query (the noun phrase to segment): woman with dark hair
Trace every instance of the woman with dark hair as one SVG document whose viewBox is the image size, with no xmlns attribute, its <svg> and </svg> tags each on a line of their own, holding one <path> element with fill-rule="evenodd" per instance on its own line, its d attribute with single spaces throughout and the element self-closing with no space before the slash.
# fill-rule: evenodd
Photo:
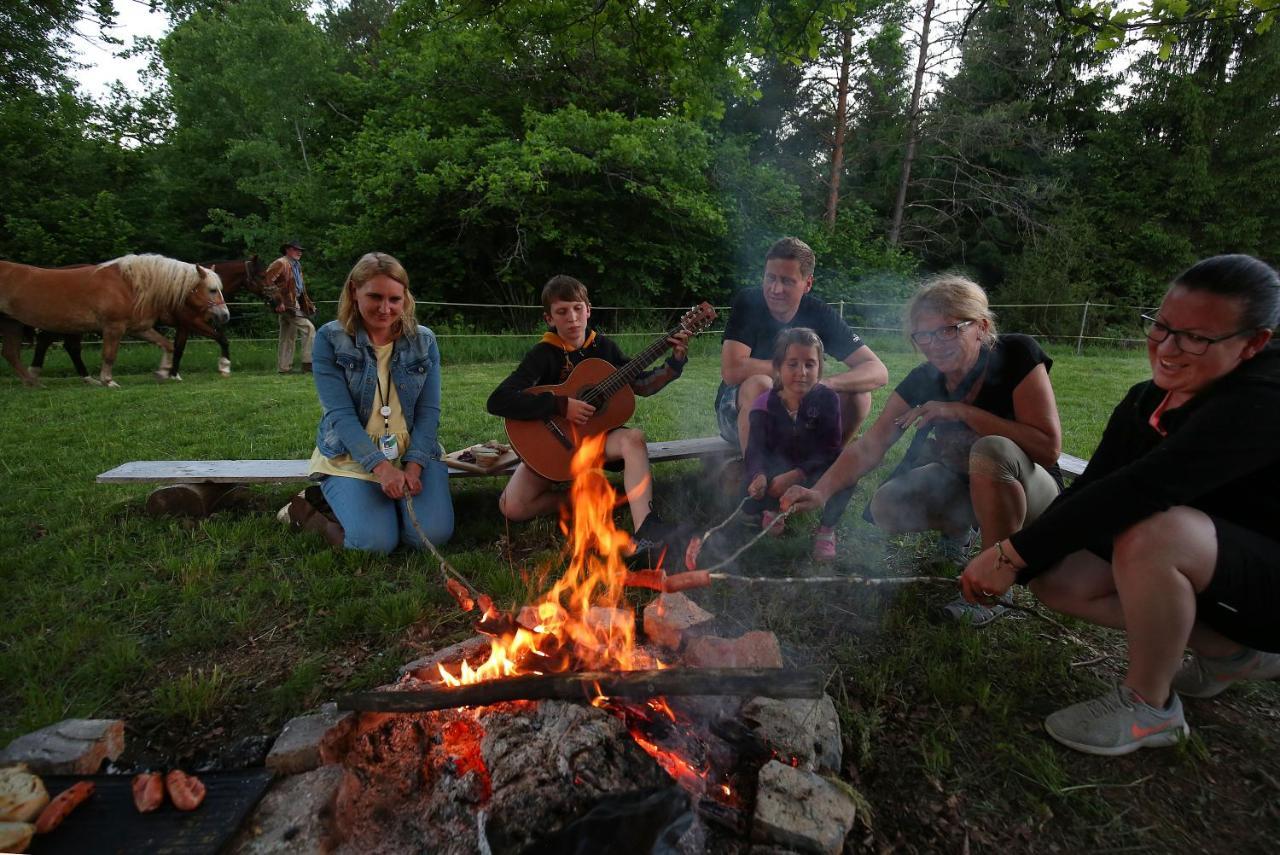
<svg viewBox="0 0 1280 855">
<path fill-rule="evenodd" d="M 310 466 L 311 478 L 320 480 L 324 498 L 338 519 L 325 525 L 318 514 L 308 515 L 302 499 L 294 500 L 291 518 L 302 527 L 319 531 L 335 546 L 388 554 L 400 543 L 422 549 L 421 538 L 403 505 L 409 501 L 424 535 L 435 544 L 443 544 L 452 535 L 454 519 L 446 472 L 437 441 L 441 390 L 440 357 L 434 333 L 416 322 L 407 274 L 395 257 L 374 251 L 359 258 L 343 286 L 336 319 L 319 329 L 314 349 L 314 375 L 322 412 Z"/>
<path fill-rule="evenodd" d="M 1023 583 L 1047 606 L 1097 624 L 1126 631 L 1130 661 L 1123 683 L 1100 697 L 1062 709 L 1046 718 L 1046 730 L 1059 742 L 1088 753 L 1112 755 L 1172 744 L 1189 732 L 1179 695 L 1208 699 L 1238 680 L 1280 677 L 1280 540 L 1274 539 L 1280 506 L 1280 348 L 1270 344 L 1280 307 L 1280 280 L 1269 266 L 1246 255 L 1223 255 L 1199 262 L 1174 280 L 1157 312 L 1144 318 L 1152 379 L 1134 386 L 1113 413 L 1087 470 L 1038 520 L 975 557 L 960 579 L 966 598 L 977 602 L 1001 595 L 1016 581 Z"/>
</svg>

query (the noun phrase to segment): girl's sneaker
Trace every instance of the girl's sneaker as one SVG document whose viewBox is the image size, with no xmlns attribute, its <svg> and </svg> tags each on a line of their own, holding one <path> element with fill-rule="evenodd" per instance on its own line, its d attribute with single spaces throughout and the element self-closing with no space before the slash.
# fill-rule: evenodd
<svg viewBox="0 0 1280 855">
<path fill-rule="evenodd" d="M 779 512 L 764 510 L 761 515 L 761 529 L 768 531 L 769 535 L 775 537 L 779 537 L 783 535 L 785 528 L 785 520 Z"/>
<path fill-rule="evenodd" d="M 812 554 L 813 559 L 820 562 L 830 562 L 836 560 L 836 535 L 833 527 L 821 526 L 815 532 Z"/>
</svg>

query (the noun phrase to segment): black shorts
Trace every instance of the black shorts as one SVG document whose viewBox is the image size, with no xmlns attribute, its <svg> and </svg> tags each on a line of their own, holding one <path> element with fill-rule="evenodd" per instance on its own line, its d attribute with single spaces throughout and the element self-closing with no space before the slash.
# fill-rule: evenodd
<svg viewBox="0 0 1280 855">
<path fill-rule="evenodd" d="M 1206 589 L 1198 594 L 1196 618 L 1228 638 L 1251 648 L 1271 652 L 1280 652 L 1280 542 L 1250 529 L 1211 515 L 1217 533 L 1218 555 L 1213 577 Z M 1110 563 L 1112 551 L 1111 543 L 1095 543 L 1087 549 Z"/>
<path fill-rule="evenodd" d="M 1280 542 L 1247 528 L 1217 517 L 1212 517 L 1217 531 L 1218 557 L 1213 577 L 1206 589 L 1197 595 L 1197 618 L 1229 638 L 1251 648 L 1280 653 Z"/>
</svg>

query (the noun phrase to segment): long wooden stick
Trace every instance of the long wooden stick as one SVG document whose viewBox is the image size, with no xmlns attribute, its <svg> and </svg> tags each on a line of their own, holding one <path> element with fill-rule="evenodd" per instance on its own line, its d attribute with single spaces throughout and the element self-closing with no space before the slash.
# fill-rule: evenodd
<svg viewBox="0 0 1280 855">
<path fill-rule="evenodd" d="M 405 495 L 402 500 L 411 524 L 423 543 L 436 558 L 441 566 L 441 571 L 447 587 L 451 576 L 464 586 L 475 600 L 479 600 L 482 594 L 469 580 L 455 569 L 444 557 L 426 535 L 417 519 L 411 496 Z"/>
<path fill-rule="evenodd" d="M 932 576 L 872 577 L 853 575 L 801 577 L 743 577 L 720 573 L 707 573 L 710 581 L 730 581 L 749 584 L 762 583 L 848 583 L 872 586 L 924 582 L 947 584 L 953 587 L 959 585 L 959 578 Z"/>
<path fill-rule="evenodd" d="M 599 696 L 638 699 L 666 696 L 711 695 L 782 698 L 817 698 L 822 695 L 825 678 L 822 670 L 793 668 L 773 669 L 726 668 L 722 669 L 677 668 L 673 669 L 604 672 L 575 672 L 543 675 L 535 674 L 487 681 L 459 687 L 437 687 L 408 691 L 389 691 L 354 694 L 337 699 L 339 710 L 390 712 L 421 712 L 470 706 L 482 706 L 504 701 L 553 699 L 572 700 L 591 700 Z"/>
</svg>

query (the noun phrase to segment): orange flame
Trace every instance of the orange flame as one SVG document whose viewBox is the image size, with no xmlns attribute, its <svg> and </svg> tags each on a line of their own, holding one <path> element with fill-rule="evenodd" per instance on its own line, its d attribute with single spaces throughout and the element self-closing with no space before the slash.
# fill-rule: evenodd
<svg viewBox="0 0 1280 855">
<path fill-rule="evenodd" d="M 662 667 L 661 663 L 635 645 L 634 615 L 624 602 L 626 567 L 623 559 L 630 550 L 631 536 L 614 526 L 612 517 L 616 502 L 614 490 L 601 469 L 604 458 L 604 434 L 585 438 L 572 460 L 571 514 L 567 509 L 561 524 L 568 537 L 570 560 L 565 572 L 535 603 L 521 611 L 521 628 L 492 640 L 489 658 L 476 669 L 464 662 L 456 675 L 439 666 L 440 677 L 447 686 L 458 686 L 520 674 L 550 671 L 603 669 L 616 670 Z M 567 649 L 572 656 L 559 655 Z"/>
</svg>

